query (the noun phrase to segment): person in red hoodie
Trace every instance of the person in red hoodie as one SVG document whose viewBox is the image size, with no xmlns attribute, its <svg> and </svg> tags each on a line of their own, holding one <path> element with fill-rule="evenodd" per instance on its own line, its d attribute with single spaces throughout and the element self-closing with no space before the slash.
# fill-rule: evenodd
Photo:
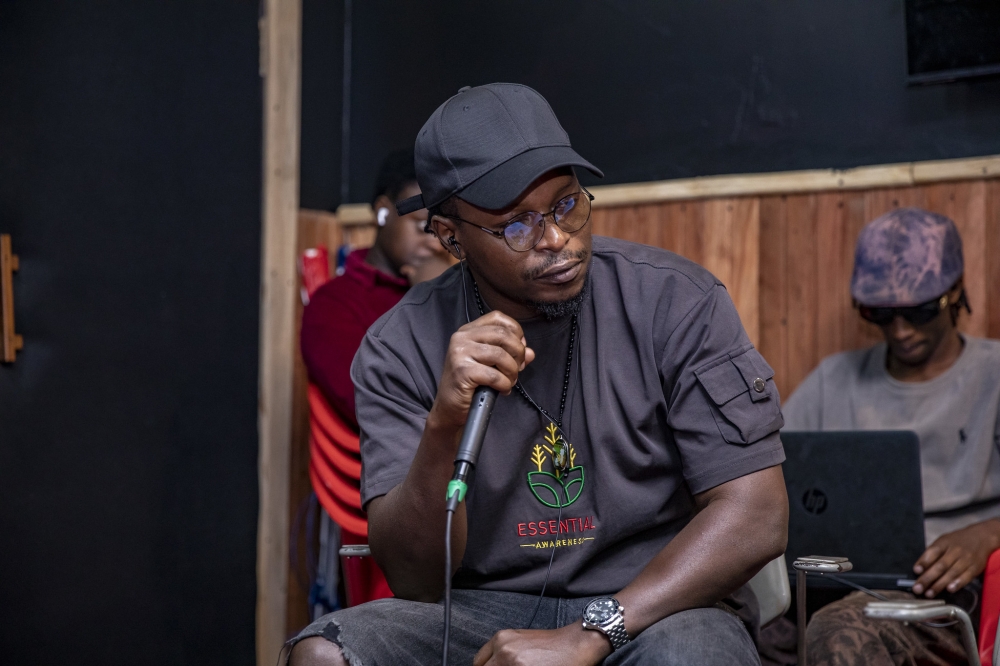
<svg viewBox="0 0 1000 666">
<path fill-rule="evenodd" d="M 355 411 L 355 391 L 350 375 L 352 361 L 369 327 L 380 317 L 398 303 L 412 284 L 438 277 L 453 261 L 433 234 L 424 233 L 428 211 L 420 210 L 399 216 L 393 202 L 403 197 L 421 194 L 416 181 L 412 149 L 389 154 L 382 163 L 371 200 L 376 216 L 377 232 L 374 244 L 370 249 L 355 250 L 348 255 L 342 274 L 321 286 L 312 294 L 303 314 L 300 346 L 310 381 L 319 388 L 331 409 L 339 415 L 343 423 L 358 434 L 359 429 Z M 372 559 L 353 560 L 345 576 L 354 582 L 348 595 L 348 603 L 392 596 L 383 575 Z M 345 529 L 341 532 L 342 543 L 364 543 L 368 536 Z"/>
<path fill-rule="evenodd" d="M 304 311 L 301 332 L 301 350 L 311 382 L 317 385 L 331 406 L 356 433 L 359 429 L 355 413 L 354 387 L 350 377 L 350 366 L 368 328 L 399 301 L 411 285 L 437 277 L 454 262 L 433 234 L 424 232 L 428 212 L 424 209 L 400 216 L 392 202 L 421 194 L 416 179 L 412 149 L 393 152 L 381 164 L 372 199 L 378 229 L 374 245 L 369 249 L 355 250 L 348 255 L 343 274 L 316 289 Z"/>
</svg>

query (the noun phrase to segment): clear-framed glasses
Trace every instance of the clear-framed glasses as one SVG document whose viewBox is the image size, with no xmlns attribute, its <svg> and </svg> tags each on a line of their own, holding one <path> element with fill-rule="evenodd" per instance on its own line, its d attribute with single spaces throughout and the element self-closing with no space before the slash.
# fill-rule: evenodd
<svg viewBox="0 0 1000 666">
<path fill-rule="evenodd" d="M 573 233 L 583 228 L 589 220 L 594 196 L 583 187 L 582 190 L 564 197 L 558 201 L 550 212 L 546 213 L 531 211 L 520 214 L 507 221 L 501 230 L 493 230 L 454 216 L 446 216 L 475 227 L 498 238 L 503 238 L 511 249 L 518 252 L 524 252 L 533 249 L 544 235 L 546 218 L 551 216 L 555 224 L 566 233 Z"/>
</svg>

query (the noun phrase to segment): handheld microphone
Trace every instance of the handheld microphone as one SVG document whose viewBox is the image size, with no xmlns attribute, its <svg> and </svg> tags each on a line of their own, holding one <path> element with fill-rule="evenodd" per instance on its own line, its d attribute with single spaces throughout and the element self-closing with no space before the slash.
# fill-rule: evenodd
<svg viewBox="0 0 1000 666">
<path fill-rule="evenodd" d="M 472 402 L 455 461 L 455 472 L 448 486 L 447 493 L 448 510 L 455 511 L 464 498 L 467 491 L 467 477 L 477 463 L 478 458 L 498 394 L 497 390 L 486 386 L 479 386 L 474 393 Z"/>
</svg>

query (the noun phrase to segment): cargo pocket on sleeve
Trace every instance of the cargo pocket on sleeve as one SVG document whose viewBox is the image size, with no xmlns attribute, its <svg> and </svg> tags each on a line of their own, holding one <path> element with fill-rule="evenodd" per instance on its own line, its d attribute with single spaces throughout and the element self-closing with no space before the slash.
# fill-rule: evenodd
<svg viewBox="0 0 1000 666">
<path fill-rule="evenodd" d="M 779 429 L 783 425 L 776 388 L 773 381 L 774 372 L 759 353 L 751 346 L 743 351 L 718 359 L 695 371 L 696 376 L 712 402 L 712 412 L 723 438 L 731 444 L 744 445 L 750 444 Z"/>
</svg>

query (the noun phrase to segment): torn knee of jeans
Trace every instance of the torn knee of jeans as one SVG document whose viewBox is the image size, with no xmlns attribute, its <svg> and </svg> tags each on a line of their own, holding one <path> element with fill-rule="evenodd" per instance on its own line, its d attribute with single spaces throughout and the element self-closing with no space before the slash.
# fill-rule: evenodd
<svg viewBox="0 0 1000 666">
<path fill-rule="evenodd" d="M 341 626 L 334 620 L 330 620 L 321 632 L 299 637 L 293 641 L 286 644 L 289 648 L 285 664 L 289 666 L 291 662 L 292 650 L 302 641 L 309 638 L 322 638 L 336 646 L 340 650 L 340 654 L 345 661 L 351 666 L 363 666 L 362 662 L 358 656 L 354 654 L 351 650 L 343 645 L 341 638 Z"/>
<path fill-rule="evenodd" d="M 350 666 L 363 666 L 361 660 L 348 648 L 344 646 L 341 640 L 341 627 L 335 620 L 331 620 L 320 635 L 335 645 L 339 648 L 344 659 Z"/>
</svg>

